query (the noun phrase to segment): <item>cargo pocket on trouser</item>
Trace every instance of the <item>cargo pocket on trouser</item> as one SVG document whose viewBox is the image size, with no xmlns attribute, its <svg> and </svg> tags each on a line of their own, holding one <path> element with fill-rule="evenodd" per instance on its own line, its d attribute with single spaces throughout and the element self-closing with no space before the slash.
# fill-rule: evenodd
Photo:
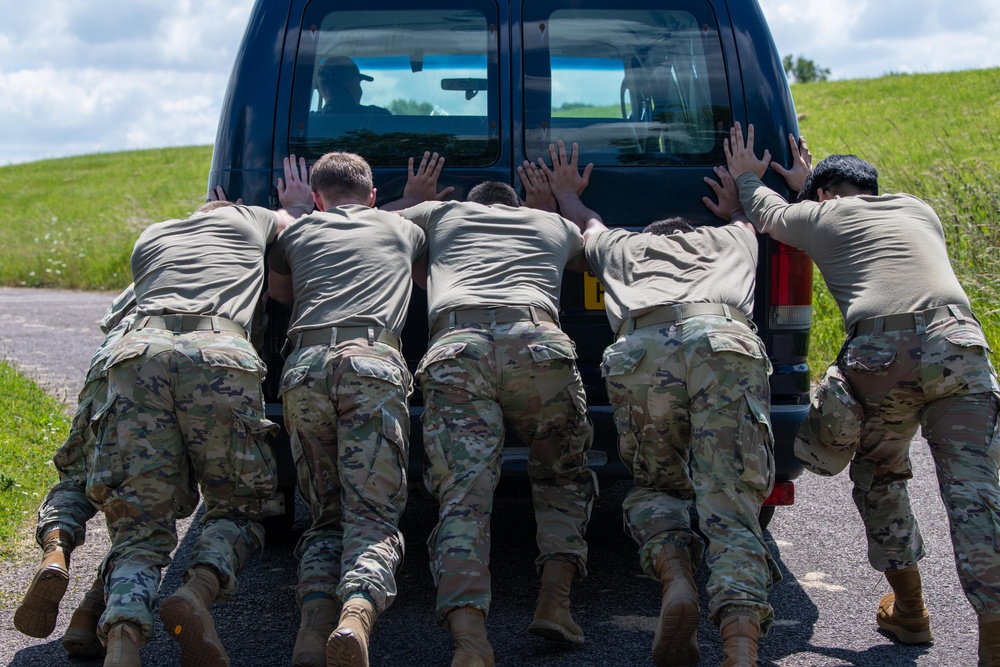
<svg viewBox="0 0 1000 667">
<path fill-rule="evenodd" d="M 363 498 L 376 505 L 393 509 L 397 518 L 402 512 L 406 499 L 407 488 L 406 471 L 407 460 L 406 431 L 396 416 L 386 410 L 381 410 L 381 424 L 363 488 Z"/>
<path fill-rule="evenodd" d="M 94 457 L 87 474 L 86 486 L 88 499 L 100 508 L 114 499 L 116 491 L 125 478 L 117 432 L 118 420 L 117 394 L 110 394 L 104 404 L 91 417 L 90 427 L 96 434 Z"/>
<path fill-rule="evenodd" d="M 406 415 L 406 397 L 412 386 L 412 379 L 406 369 L 386 359 L 373 357 L 353 356 L 348 359 L 349 364 L 361 383 L 361 392 L 370 391 L 380 407 L 377 413 L 368 416 L 377 430 L 375 444 L 367 471 L 367 476 L 361 489 L 363 498 L 376 505 L 394 508 L 396 512 L 401 512 L 406 499 L 407 484 L 406 479 L 408 424 L 400 422 Z M 398 414 L 385 406 L 396 402 Z"/>
<path fill-rule="evenodd" d="M 879 373 L 888 368 L 896 358 L 896 349 L 873 344 L 863 339 L 855 338 L 850 341 L 845 350 L 842 363 L 851 371 L 858 373 Z"/>
<path fill-rule="evenodd" d="M 79 405 L 74 415 L 70 430 L 64 443 L 56 452 L 53 457 L 53 462 L 62 479 L 69 479 L 85 485 L 92 453 L 92 444 L 94 440 L 91 421 L 93 410 L 97 407 L 93 405 L 93 394 L 86 397 Z"/>
<path fill-rule="evenodd" d="M 252 413 L 245 413 L 234 410 L 230 452 L 232 493 L 235 509 L 256 521 L 260 520 L 261 501 L 271 496 L 277 488 L 277 474 L 275 458 L 267 437 L 278 429 L 277 425 L 263 417 Z"/>
<path fill-rule="evenodd" d="M 745 394 L 738 415 L 736 453 L 738 484 L 758 494 L 762 500 L 768 496 L 773 488 L 774 476 L 773 437 L 766 406 L 751 394 Z"/>
</svg>

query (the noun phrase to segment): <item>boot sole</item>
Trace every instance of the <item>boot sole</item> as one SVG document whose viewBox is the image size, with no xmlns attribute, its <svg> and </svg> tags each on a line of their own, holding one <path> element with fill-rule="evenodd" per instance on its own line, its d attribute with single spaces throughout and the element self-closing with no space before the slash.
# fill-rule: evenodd
<svg viewBox="0 0 1000 667">
<path fill-rule="evenodd" d="M 330 635 L 326 645 L 326 653 L 327 667 L 369 667 L 369 663 L 366 649 L 353 632 L 335 631 Z"/>
<path fill-rule="evenodd" d="M 69 579 L 68 572 L 60 568 L 50 567 L 36 573 L 21 604 L 15 611 L 13 622 L 16 629 L 27 636 L 42 638 L 48 637 L 55 628 L 59 605 L 67 590 Z"/>
<path fill-rule="evenodd" d="M 106 654 L 106 649 L 101 643 L 95 631 L 90 631 L 78 628 L 69 628 L 60 641 L 67 655 L 72 658 L 90 659 L 103 658 Z"/>
<path fill-rule="evenodd" d="M 877 618 L 877 623 L 880 629 L 892 634 L 900 643 L 907 644 L 923 644 L 933 642 L 933 635 L 930 629 L 923 631 L 915 631 L 909 630 L 901 626 L 893 624 L 881 618 Z"/>
<path fill-rule="evenodd" d="M 215 635 L 214 626 L 204 619 L 194 603 L 179 594 L 175 594 L 163 602 L 160 606 L 159 614 L 167 632 L 181 648 L 180 667 L 231 667 L 227 654 Z"/>
<path fill-rule="evenodd" d="M 581 644 L 585 642 L 585 636 L 574 634 L 569 631 L 565 627 L 551 621 L 543 620 L 533 620 L 527 629 L 529 633 L 547 640 L 577 644 Z"/>
<path fill-rule="evenodd" d="M 700 661 L 700 651 L 697 644 L 697 632 L 700 621 L 700 607 L 695 599 L 680 599 L 662 610 L 652 648 L 652 657 L 655 667 L 688 667 L 698 665 Z"/>
</svg>

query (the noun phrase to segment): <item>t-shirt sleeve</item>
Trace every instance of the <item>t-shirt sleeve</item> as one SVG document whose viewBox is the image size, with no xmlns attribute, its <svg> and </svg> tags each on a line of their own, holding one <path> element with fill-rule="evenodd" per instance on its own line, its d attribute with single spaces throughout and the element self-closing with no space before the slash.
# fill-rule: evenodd
<svg viewBox="0 0 1000 667">
<path fill-rule="evenodd" d="M 621 229 L 609 229 L 592 234 L 586 239 L 585 253 L 588 264 L 595 275 L 600 278 L 607 263 L 608 255 L 616 241 L 627 236 L 629 231 Z"/>
<path fill-rule="evenodd" d="M 404 218 L 410 221 L 422 230 L 426 230 L 433 214 L 438 207 L 442 206 L 442 202 L 423 202 L 414 206 L 395 212 Z"/>
<path fill-rule="evenodd" d="M 560 216 L 563 225 L 566 227 L 569 241 L 568 254 L 568 263 L 573 263 L 579 260 L 584 254 L 584 238 L 578 227 L 572 222 Z"/>
<path fill-rule="evenodd" d="M 427 242 L 425 230 L 406 220 L 402 220 L 405 228 L 409 233 L 411 238 L 412 253 L 412 261 L 416 262 L 425 256 L 427 251 Z"/>
<path fill-rule="evenodd" d="M 268 256 L 268 265 L 269 269 L 280 275 L 290 275 L 291 271 L 287 257 L 287 241 L 291 236 L 287 229 L 271 246 Z"/>
<path fill-rule="evenodd" d="M 747 172 L 736 178 L 741 200 L 748 218 L 758 231 L 795 248 L 809 252 L 809 240 L 818 220 L 818 213 L 819 204 L 815 202 L 804 202 L 790 204 L 774 191 L 766 187 L 755 174 Z"/>
<path fill-rule="evenodd" d="M 275 238 L 277 234 L 277 222 L 278 220 L 276 212 L 266 208 L 257 206 L 246 206 L 245 209 L 249 212 L 251 219 L 255 221 L 260 228 L 266 243 L 271 243 Z"/>
</svg>

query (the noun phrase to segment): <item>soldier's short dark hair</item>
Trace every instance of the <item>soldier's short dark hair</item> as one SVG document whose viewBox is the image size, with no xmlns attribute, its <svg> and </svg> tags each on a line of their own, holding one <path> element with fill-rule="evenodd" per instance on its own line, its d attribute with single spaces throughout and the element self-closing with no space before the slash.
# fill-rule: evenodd
<svg viewBox="0 0 1000 667">
<path fill-rule="evenodd" d="M 207 202 L 197 209 L 196 213 L 205 213 L 224 207 L 237 205 L 235 203 L 225 200 L 215 200 Z"/>
<path fill-rule="evenodd" d="M 518 196 L 513 187 L 508 184 L 497 181 L 486 181 L 477 185 L 471 189 L 467 197 L 467 201 L 484 205 L 500 204 L 512 207 L 517 207 L 521 204 Z"/>
<path fill-rule="evenodd" d="M 329 202 L 344 198 L 354 198 L 365 200 L 369 197 L 374 186 L 372 172 L 368 163 L 359 155 L 347 152 L 332 152 L 324 155 L 313 165 L 310 178 L 312 190 Z"/>
<path fill-rule="evenodd" d="M 852 154 L 835 154 L 829 156 L 818 163 L 806 181 L 799 196 L 799 200 L 803 201 L 807 200 L 818 201 L 818 189 L 831 190 L 835 191 L 842 186 L 852 186 L 863 194 L 878 195 L 878 170 L 870 163 Z"/>
<path fill-rule="evenodd" d="M 655 221 L 651 223 L 643 230 L 644 232 L 659 235 L 668 235 L 676 233 L 686 233 L 695 231 L 695 227 L 682 217 L 672 217 Z"/>
</svg>

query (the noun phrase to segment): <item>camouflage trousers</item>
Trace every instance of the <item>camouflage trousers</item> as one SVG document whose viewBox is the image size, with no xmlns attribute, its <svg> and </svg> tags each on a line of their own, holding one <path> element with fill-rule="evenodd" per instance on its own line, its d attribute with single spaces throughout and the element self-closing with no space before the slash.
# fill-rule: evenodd
<svg viewBox="0 0 1000 667">
<path fill-rule="evenodd" d="M 907 480 L 913 477 L 908 448 L 919 425 L 928 443 L 936 466 L 939 487 L 949 518 L 955 556 L 962 588 L 978 614 L 1000 613 L 1000 487 L 997 480 L 1000 461 L 1000 431 L 997 427 L 998 405 L 998 381 L 987 356 L 987 344 L 977 321 L 949 319 L 936 322 L 921 332 L 906 330 L 853 336 L 842 352 L 838 363 L 866 414 L 861 443 L 850 467 L 854 499 L 867 530 L 869 562 L 879 571 L 910 566 L 924 557 L 924 546 L 907 491 Z"/>
<path fill-rule="evenodd" d="M 537 526 L 536 540 L 540 553 L 536 561 L 539 571 L 546 560 L 558 555 L 575 561 L 580 576 L 586 576 L 587 547 L 584 536 L 596 492 L 596 479 L 585 463 L 593 437 L 582 384 L 575 362 L 575 350 L 569 338 L 556 325 L 528 321 L 494 325 L 466 324 L 438 335 L 423 359 L 417 373 L 424 395 L 423 429 L 426 458 L 425 485 L 440 504 L 438 523 L 428 540 L 432 574 L 437 588 L 436 615 L 440 623 L 450 610 L 468 605 L 488 612 L 490 601 L 490 521 L 494 492 L 499 479 L 506 426 L 529 447 L 528 471 Z"/>
<path fill-rule="evenodd" d="M 276 427 L 264 418 L 260 381 L 265 371 L 249 341 L 230 333 L 196 332 L 178 334 L 151 328 L 131 332 L 118 343 L 109 359 L 109 397 L 95 417 L 98 427 L 96 452 L 87 483 L 88 496 L 103 510 L 113 541 L 102 567 L 108 606 L 100 621 L 99 632 L 104 638 L 112 625 L 126 620 L 140 626 L 146 639 L 152 636 L 152 612 L 162 571 L 177 543 L 176 520 L 190 515 L 197 505 L 199 487 L 205 503 L 202 529 L 193 549 L 190 566 L 209 566 L 218 573 L 222 586 L 221 600 L 235 593 L 235 576 L 264 541 L 260 522 L 262 501 L 276 489 L 275 464 L 265 435 Z"/>
<path fill-rule="evenodd" d="M 350 340 L 333 345 L 314 345 L 293 351 L 286 361 L 281 385 L 285 420 L 296 465 L 300 492 L 310 509 L 314 521 L 300 539 L 296 551 L 300 559 L 296 597 L 299 605 L 308 594 L 321 593 L 344 600 L 358 590 L 370 595 L 381 614 L 396 597 L 395 572 L 404 555 L 404 539 L 397 525 L 406 503 L 409 418 L 407 399 L 413 381 L 399 352 L 385 343 Z"/>
<path fill-rule="evenodd" d="M 774 617 L 767 600 L 768 588 L 781 577 L 767 547 L 757 518 L 762 504 L 772 489 L 774 475 L 773 442 L 769 420 L 769 365 L 762 342 L 748 327 L 720 316 L 698 316 L 670 325 L 646 326 L 620 338 L 605 350 L 602 366 L 619 436 L 619 451 L 624 464 L 632 469 L 635 485 L 624 501 L 625 528 L 639 545 L 641 570 L 655 579 L 654 562 L 667 543 L 689 552 L 696 567 L 705 553 L 705 544 L 691 526 L 690 506 L 696 507 L 701 532 L 707 541 L 709 617 L 718 624 L 723 607 L 736 604 L 758 614 L 765 632 Z"/>
<path fill-rule="evenodd" d="M 83 544 L 86 536 L 86 524 L 98 511 L 86 495 L 86 481 L 94 451 L 95 439 L 91 423 L 92 414 L 105 404 L 109 382 L 103 372 L 95 373 L 93 368 L 79 396 L 79 401 L 68 436 L 52 459 L 59 474 L 59 482 L 51 488 L 39 508 L 35 540 L 42 546 L 45 534 L 57 529 L 72 534 L 75 547 Z"/>
</svg>

